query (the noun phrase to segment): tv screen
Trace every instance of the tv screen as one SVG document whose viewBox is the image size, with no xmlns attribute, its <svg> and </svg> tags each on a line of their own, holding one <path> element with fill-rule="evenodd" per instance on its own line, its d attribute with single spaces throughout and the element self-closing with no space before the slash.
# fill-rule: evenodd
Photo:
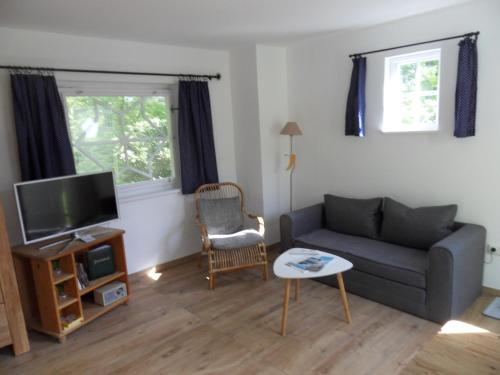
<svg viewBox="0 0 500 375">
<path fill-rule="evenodd" d="M 113 176 L 112 171 L 94 174 L 78 175 L 47 179 L 14 184 L 15 192 L 23 235 L 23 239 L 26 244 L 57 236 L 118 219 L 118 213 Z"/>
</svg>

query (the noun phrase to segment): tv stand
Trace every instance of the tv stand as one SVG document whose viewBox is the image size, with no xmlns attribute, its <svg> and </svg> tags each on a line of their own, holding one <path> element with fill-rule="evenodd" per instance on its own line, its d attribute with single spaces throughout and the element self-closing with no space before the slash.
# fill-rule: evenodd
<svg viewBox="0 0 500 375">
<path fill-rule="evenodd" d="M 29 328 L 53 336 L 61 342 L 65 341 L 67 335 L 109 311 L 127 302 L 131 293 L 128 280 L 127 269 L 123 238 L 124 230 L 107 228 L 100 235 L 95 234 L 95 240 L 87 243 L 66 238 L 69 242 L 63 250 L 56 248 L 48 248 L 44 251 L 39 251 L 38 246 L 17 246 L 12 249 L 24 313 L 28 323 Z M 112 246 L 116 272 L 91 281 L 87 287 L 79 290 L 77 279 L 76 263 L 87 251 L 104 244 Z M 128 295 L 104 307 L 93 302 L 92 291 L 113 281 L 120 281 L 126 284 Z M 66 328 L 61 317 L 69 315 L 75 316 L 82 320 Z M 53 270 L 54 261 L 58 263 L 61 272 L 56 274 Z M 64 291 L 66 298 L 60 298 L 60 290 Z"/>
<path fill-rule="evenodd" d="M 38 248 L 40 250 L 46 250 L 61 244 L 66 243 L 66 244 L 63 248 L 58 251 L 63 252 L 75 241 L 80 240 L 86 243 L 89 243 L 95 240 L 95 236 L 106 234 L 111 232 L 115 229 L 98 227 L 97 229 L 102 229 L 100 230 L 84 230 L 75 232 L 70 234 L 70 238 L 67 238 L 46 244 Z"/>
<path fill-rule="evenodd" d="M 70 247 L 74 243 L 77 241 L 81 241 L 85 243 L 91 243 L 95 241 L 95 237 L 90 234 L 83 232 L 75 232 L 71 234 L 71 238 L 67 244 L 62 248 L 58 251 L 59 253 L 63 252 Z"/>
</svg>

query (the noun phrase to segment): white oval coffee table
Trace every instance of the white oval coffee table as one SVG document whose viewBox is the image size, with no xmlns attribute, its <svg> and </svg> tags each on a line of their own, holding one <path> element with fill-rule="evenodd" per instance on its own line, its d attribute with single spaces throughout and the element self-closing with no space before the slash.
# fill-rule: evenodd
<svg viewBox="0 0 500 375">
<path fill-rule="evenodd" d="M 306 249 L 302 248 L 292 248 L 281 254 L 275 261 L 273 266 L 273 270 L 277 277 L 285 279 L 285 290 L 281 328 L 281 334 L 285 337 L 287 323 L 288 307 L 290 292 L 291 280 L 295 278 L 295 300 L 299 302 L 299 297 L 300 279 L 316 278 L 328 276 L 336 274 L 340 293 L 342 299 L 346 321 L 351 324 L 351 317 L 343 280 L 342 273 L 352 268 L 353 264 L 345 259 L 335 255 L 317 250 Z M 286 264 L 290 262 L 298 262 L 311 256 L 333 256 L 333 260 L 329 261 L 322 269 L 316 272 L 310 271 L 301 271 Z"/>
</svg>

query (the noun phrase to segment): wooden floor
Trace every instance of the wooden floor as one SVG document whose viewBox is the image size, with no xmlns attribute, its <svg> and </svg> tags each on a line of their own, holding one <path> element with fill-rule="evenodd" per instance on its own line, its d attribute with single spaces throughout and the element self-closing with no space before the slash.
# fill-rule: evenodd
<svg viewBox="0 0 500 375">
<path fill-rule="evenodd" d="M 131 277 L 132 298 L 127 306 L 120 307 L 70 335 L 65 344 L 59 344 L 49 337 L 30 332 L 31 352 L 14 358 L 10 349 L 0 349 L 0 374 L 211 374 L 385 374 L 397 374 L 412 358 L 440 329 L 438 325 L 356 296 L 349 294 L 353 323 L 349 326 L 344 319 L 342 305 L 338 290 L 310 280 L 304 280 L 301 286 L 301 303 L 290 302 L 287 337 L 279 336 L 283 289 L 282 281 L 273 277 L 266 283 L 261 280 L 259 271 L 248 270 L 219 277 L 215 291 L 207 290 L 207 282 L 193 261 L 165 271 L 156 282 L 143 274 Z"/>
<path fill-rule="evenodd" d="M 477 375 L 500 375 L 500 321 L 486 317 L 480 313 L 490 302 L 492 297 L 484 296 L 476 301 L 460 319 L 450 321 L 443 326 L 438 334 L 433 337 L 402 371 L 400 375 L 421 375 L 425 374 L 454 375 L 458 374 Z"/>
</svg>

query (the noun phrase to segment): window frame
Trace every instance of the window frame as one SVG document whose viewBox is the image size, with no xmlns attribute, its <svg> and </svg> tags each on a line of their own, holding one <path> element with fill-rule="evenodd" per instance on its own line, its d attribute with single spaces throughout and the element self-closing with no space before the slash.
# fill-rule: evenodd
<svg viewBox="0 0 500 375">
<path fill-rule="evenodd" d="M 442 63 L 441 54 L 441 48 L 432 48 L 434 49 L 424 50 L 403 54 L 385 57 L 384 64 L 383 108 L 383 116 L 381 130 L 384 133 L 434 133 L 439 131 L 440 127 L 440 107 L 441 85 L 441 69 Z M 436 90 L 431 90 L 437 96 L 436 111 L 436 123 L 432 125 L 428 125 L 420 123 L 409 125 L 394 119 L 394 112 L 390 110 L 394 105 L 394 95 L 400 96 L 401 90 L 394 94 L 396 78 L 399 78 L 398 69 L 401 64 L 415 63 L 419 64 L 424 61 L 438 60 L 438 77 Z M 417 68 L 416 76 L 416 84 L 420 85 L 421 81 L 417 77 L 419 77 Z"/>
<path fill-rule="evenodd" d="M 173 176 L 154 180 L 122 184 L 116 184 L 116 189 L 119 201 L 126 201 L 155 196 L 161 194 L 176 192 L 180 192 L 180 166 L 179 161 L 180 159 L 178 141 L 177 100 L 177 94 L 178 86 L 174 83 L 170 84 L 152 83 L 120 82 L 107 82 L 62 80 L 58 82 L 59 91 L 64 109 L 70 140 L 73 143 L 70 126 L 66 98 L 68 96 L 136 96 L 159 95 L 168 97 L 170 105 L 170 118 L 169 141 L 171 148 Z"/>
</svg>

